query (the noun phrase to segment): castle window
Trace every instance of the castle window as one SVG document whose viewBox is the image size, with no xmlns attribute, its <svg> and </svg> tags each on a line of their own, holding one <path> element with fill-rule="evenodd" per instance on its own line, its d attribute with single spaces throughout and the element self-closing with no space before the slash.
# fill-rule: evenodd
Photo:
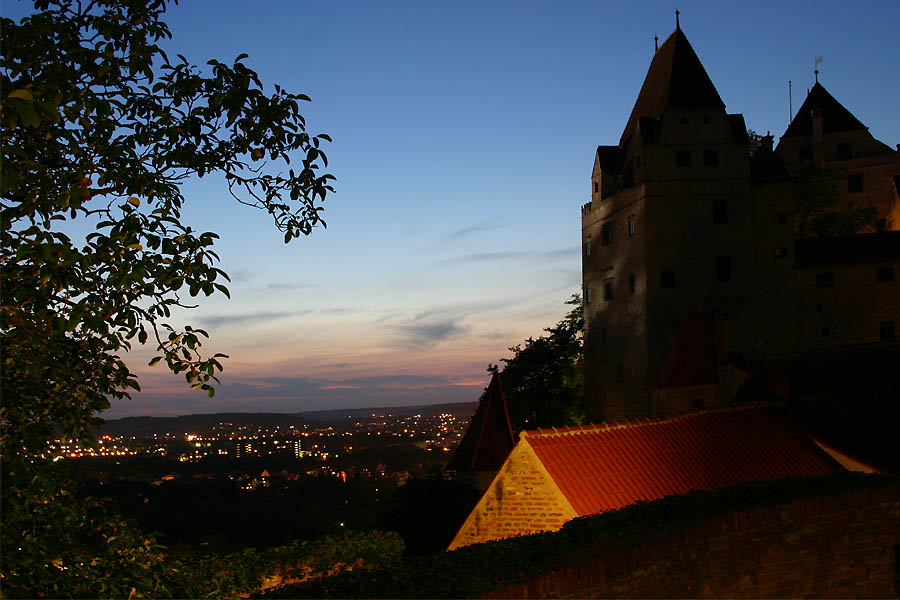
<svg viewBox="0 0 900 600">
<path fill-rule="evenodd" d="M 728 204 L 727 199 L 720 198 L 713 201 L 713 223 L 717 225 L 726 224 L 728 223 Z"/>
<path fill-rule="evenodd" d="M 815 284 L 816 288 L 825 288 L 834 287 L 835 280 L 833 272 L 826 272 L 824 273 L 820 273 L 816 275 Z"/>
<path fill-rule="evenodd" d="M 883 321 L 879 323 L 880 340 L 888 340 L 896 338 L 895 325 L 895 321 Z"/>
<path fill-rule="evenodd" d="M 702 120 L 703 124 L 705 125 L 709 125 L 710 123 L 710 116 L 708 115 L 703 115 Z"/>
<path fill-rule="evenodd" d="M 641 165 L 641 156 L 638 152 L 638 154 L 635 154 L 634 163 L 635 161 L 635 168 L 639 168 Z"/>
<path fill-rule="evenodd" d="M 717 149 L 703 149 L 703 164 L 706 166 L 717 166 L 719 163 L 719 154 Z"/>
<path fill-rule="evenodd" d="M 628 291 L 630 295 L 635 294 L 636 285 L 636 281 L 634 273 L 631 273 L 628 278 Z"/>
<path fill-rule="evenodd" d="M 676 152 L 676 162 L 677 166 L 688 167 L 692 165 L 692 157 L 690 149 L 677 149 Z"/>
<path fill-rule="evenodd" d="M 593 297 L 592 289 L 591 287 L 587 287 L 586 289 L 585 287 L 585 303 L 587 304 L 591 304 L 592 302 L 592 295 Z"/>
<path fill-rule="evenodd" d="M 811 146 L 803 146 L 798 149 L 798 158 L 801 163 L 805 160 L 812 160 L 813 156 L 813 151 Z"/>
<path fill-rule="evenodd" d="M 773 224 L 779 225 L 787 223 L 787 214 L 783 212 L 773 214 Z"/>
<path fill-rule="evenodd" d="M 829 336 L 829 327 L 826 325 L 824 325 L 821 330 L 821 337 L 824 338 L 828 338 Z"/>
<path fill-rule="evenodd" d="M 608 301 L 613 299 L 614 285 L 613 287 L 614 279 L 612 278 L 606 278 L 603 283 L 603 288 L 604 300 Z"/>
<path fill-rule="evenodd" d="M 606 222 L 601 227 L 601 244 L 605 246 L 606 245 L 610 245 L 612 241 L 612 222 Z"/>
<path fill-rule="evenodd" d="M 617 370 L 616 379 L 619 384 L 625 381 L 625 366 L 623 361 L 619 361 L 617 366 Z"/>
<path fill-rule="evenodd" d="M 628 235 L 630 236 L 634 236 L 636 232 L 635 218 L 634 216 L 630 216 L 629 218 L 628 216 Z"/>
<path fill-rule="evenodd" d="M 591 243 L 589 242 L 585 242 L 585 255 L 587 256 L 591 256 Z"/>
<path fill-rule="evenodd" d="M 681 125 L 686 125 L 688 124 L 688 120 L 687 117 L 681 117 L 680 121 Z"/>
<path fill-rule="evenodd" d="M 882 266 L 877 269 L 876 274 L 876 282 L 889 282 L 894 280 L 894 267 L 890 266 Z"/>
<path fill-rule="evenodd" d="M 696 397 L 691 399 L 691 404 L 693 409 L 700 409 L 704 408 L 705 402 L 704 404 L 704 399 L 701 397 Z"/>
<path fill-rule="evenodd" d="M 847 179 L 848 187 L 848 193 L 858 193 L 863 191 L 863 177 L 862 173 L 849 174 Z"/>
<path fill-rule="evenodd" d="M 787 247 L 776 247 L 774 251 L 774 257 L 777 259 L 783 259 L 788 257 L 788 251 Z"/>
<path fill-rule="evenodd" d="M 850 160 L 852 152 L 851 151 L 851 142 L 841 142 L 836 145 L 836 149 L 835 160 Z"/>
<path fill-rule="evenodd" d="M 716 260 L 716 281 L 720 283 L 726 283 L 731 281 L 731 256 L 719 256 Z"/>
<path fill-rule="evenodd" d="M 598 193 L 599 191 L 599 183 L 596 181 L 594 181 L 593 184 L 593 191 L 594 193 Z"/>
<path fill-rule="evenodd" d="M 660 286 L 663 288 L 674 288 L 676 284 L 675 273 L 674 269 L 669 268 L 665 269 L 660 272 Z"/>
</svg>

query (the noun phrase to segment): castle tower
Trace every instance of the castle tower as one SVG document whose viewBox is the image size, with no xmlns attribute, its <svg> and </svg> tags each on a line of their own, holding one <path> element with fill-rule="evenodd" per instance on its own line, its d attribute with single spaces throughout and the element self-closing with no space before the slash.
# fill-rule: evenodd
<svg viewBox="0 0 900 600">
<path fill-rule="evenodd" d="M 688 406 L 655 405 L 653 390 L 662 384 L 664 365 L 692 308 L 697 311 L 719 346 L 716 351 L 724 354 L 729 336 L 747 337 L 750 333 L 728 323 L 727 312 L 741 309 L 756 278 L 752 256 L 748 140 L 743 117 L 726 113 L 725 106 L 680 26 L 656 52 L 618 145 L 597 147 L 591 181 L 591 201 L 582 207 L 583 281 L 585 304 L 585 387 L 594 420 L 632 418 L 656 415 L 710 403 L 708 395 L 678 400 Z"/>
</svg>

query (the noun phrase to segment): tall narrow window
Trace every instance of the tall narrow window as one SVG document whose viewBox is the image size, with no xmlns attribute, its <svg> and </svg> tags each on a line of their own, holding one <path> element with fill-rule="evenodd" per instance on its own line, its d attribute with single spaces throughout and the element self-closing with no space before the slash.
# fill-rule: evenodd
<svg viewBox="0 0 900 600">
<path fill-rule="evenodd" d="M 617 367 L 617 371 L 616 378 L 617 382 L 621 383 L 625 381 L 625 366 L 623 361 L 619 361 Z"/>
<path fill-rule="evenodd" d="M 613 231 L 611 222 L 606 222 L 601 227 L 601 244 L 605 246 L 606 245 L 610 245 L 612 241 L 612 235 Z"/>
<path fill-rule="evenodd" d="M 587 256 L 591 256 L 591 244 L 588 240 L 588 242 L 585 242 L 585 255 Z"/>
<path fill-rule="evenodd" d="M 859 193 L 864 191 L 863 180 L 863 173 L 856 173 L 854 174 L 850 174 L 847 179 L 848 185 L 848 193 Z"/>
<path fill-rule="evenodd" d="M 674 288 L 676 284 L 675 272 L 673 268 L 663 269 L 660 273 L 660 286 L 663 288 Z"/>
<path fill-rule="evenodd" d="M 713 201 L 713 212 L 712 216 L 714 225 L 728 224 L 728 203 L 726 198 L 718 198 Z"/>
<path fill-rule="evenodd" d="M 599 191 L 599 183 L 596 181 L 594 181 L 593 184 L 593 191 L 594 193 L 598 193 Z"/>
<path fill-rule="evenodd" d="M 603 283 L 603 290 L 604 300 L 608 301 L 613 299 L 614 287 L 613 282 L 614 282 L 613 278 L 606 278 Z"/>
<path fill-rule="evenodd" d="M 731 256 L 719 256 L 716 260 L 716 281 L 720 283 L 726 283 L 731 281 Z"/>
<path fill-rule="evenodd" d="M 593 297 L 592 288 L 590 287 L 586 287 L 585 290 L 585 303 L 587 304 L 591 304 L 592 302 L 592 295 Z"/>
<path fill-rule="evenodd" d="M 635 216 L 629 216 L 628 219 L 628 235 L 630 236 L 634 236 L 636 232 Z"/>
<path fill-rule="evenodd" d="M 636 285 L 635 273 L 630 273 L 628 279 L 628 291 L 630 295 L 635 293 Z"/>
</svg>

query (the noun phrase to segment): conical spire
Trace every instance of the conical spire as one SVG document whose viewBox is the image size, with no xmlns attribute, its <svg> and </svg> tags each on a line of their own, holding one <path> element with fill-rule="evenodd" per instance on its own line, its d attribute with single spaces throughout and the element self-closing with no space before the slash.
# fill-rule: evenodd
<svg viewBox="0 0 900 600">
<path fill-rule="evenodd" d="M 699 59 L 679 26 L 669 37 L 655 54 L 628 122 L 620 140 L 620 145 L 624 145 L 636 126 L 638 120 L 643 117 L 659 118 L 668 108 L 707 108 L 724 110 L 725 106 Z"/>
<path fill-rule="evenodd" d="M 824 133 L 867 129 L 855 116 L 835 99 L 820 83 L 816 82 L 805 99 L 785 133 L 782 137 L 811 137 L 813 133 L 812 110 L 817 109 L 821 111 L 822 117 L 822 124 Z"/>
</svg>

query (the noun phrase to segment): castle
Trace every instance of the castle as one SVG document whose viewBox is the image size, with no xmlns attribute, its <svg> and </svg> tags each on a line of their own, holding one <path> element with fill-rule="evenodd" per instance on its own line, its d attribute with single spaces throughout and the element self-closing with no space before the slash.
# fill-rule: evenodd
<svg viewBox="0 0 900 600">
<path fill-rule="evenodd" d="M 817 80 L 776 147 L 772 136 L 762 136 L 753 152 L 743 115 L 726 113 L 725 105 L 683 32 L 679 27 L 657 50 L 618 145 L 597 147 L 591 179 L 591 200 L 582 206 L 585 392 L 593 421 L 632 419 L 729 404 L 761 365 L 783 364 L 828 352 L 896 350 L 900 297 L 900 152 L 875 139 Z M 814 237 L 810 227 L 852 207 L 872 207 L 862 234 Z M 833 213 L 815 214 L 814 203 L 834 189 Z M 789 376 L 784 385 L 799 388 Z"/>
</svg>

